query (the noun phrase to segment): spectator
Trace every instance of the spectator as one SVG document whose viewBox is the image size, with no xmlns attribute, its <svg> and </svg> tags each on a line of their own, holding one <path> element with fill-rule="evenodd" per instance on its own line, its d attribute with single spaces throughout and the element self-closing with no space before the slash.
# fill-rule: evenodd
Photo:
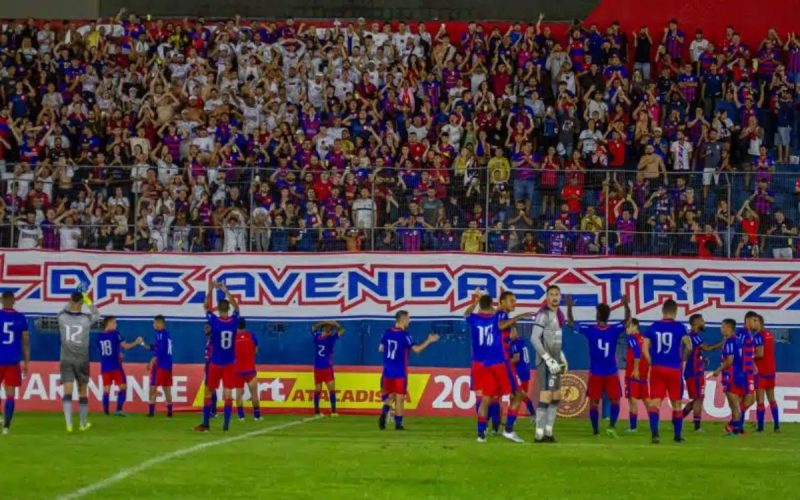
<svg viewBox="0 0 800 500">
<path fill-rule="evenodd" d="M 775 259 L 792 259 L 794 246 L 793 241 L 798 232 L 797 229 L 791 221 L 785 217 L 784 213 L 778 209 L 774 213 L 765 237 L 762 239 L 761 248 L 761 254 L 765 251 L 770 252 Z"/>
</svg>

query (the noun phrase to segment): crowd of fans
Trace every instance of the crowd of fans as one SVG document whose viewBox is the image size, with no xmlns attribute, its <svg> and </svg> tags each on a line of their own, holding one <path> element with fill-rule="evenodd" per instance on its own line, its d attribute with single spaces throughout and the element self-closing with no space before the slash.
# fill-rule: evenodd
<svg viewBox="0 0 800 500">
<path fill-rule="evenodd" d="M 723 40 L 707 40 L 701 30 L 687 35 L 673 19 L 658 34 L 645 27 L 625 33 L 617 23 L 607 27 L 573 25 L 559 38 L 541 22 L 502 29 L 471 22 L 463 33 L 427 31 L 425 24 L 347 22 L 318 27 L 288 19 L 284 22 L 142 19 L 123 10 L 114 18 L 88 23 L 7 22 L 0 33 L 0 188 L 0 247 L 160 251 L 258 251 L 449 250 L 565 254 L 681 255 L 791 258 L 800 253 L 797 226 L 800 180 L 791 171 L 800 133 L 800 37 L 769 31 L 763 40 L 748 47 L 731 26 Z"/>
</svg>

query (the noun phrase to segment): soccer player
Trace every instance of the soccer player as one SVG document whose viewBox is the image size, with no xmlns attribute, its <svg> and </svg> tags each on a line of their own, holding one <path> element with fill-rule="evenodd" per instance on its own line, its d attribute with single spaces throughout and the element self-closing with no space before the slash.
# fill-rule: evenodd
<svg viewBox="0 0 800 500">
<path fill-rule="evenodd" d="M 207 388 L 208 385 L 208 370 L 210 365 L 211 355 L 211 326 L 206 322 L 203 326 L 204 334 L 206 338 L 206 342 L 204 354 L 204 383 Z M 211 391 L 211 404 L 212 408 L 211 413 L 211 418 L 216 418 L 217 414 L 217 389 Z"/>
<path fill-rule="evenodd" d="M 505 291 L 499 296 L 497 314 L 503 348 L 506 358 L 510 360 L 511 354 L 511 340 L 510 336 L 511 328 L 521 319 L 533 316 L 530 312 L 518 314 L 513 317 L 509 315 L 516 309 L 516 298 L 513 292 Z M 501 415 L 501 409 L 500 400 L 492 402 L 489 407 L 487 416 L 491 420 L 492 430 L 496 435 L 499 431 Z M 526 392 L 522 392 L 519 396 L 520 401 L 525 400 L 527 396 Z M 517 385 L 517 389 L 521 392 L 522 388 Z M 535 415 L 535 409 L 531 414 Z M 512 376 L 516 377 L 512 372 Z M 531 402 L 530 407 L 533 407 Z"/>
<path fill-rule="evenodd" d="M 723 340 L 722 357 L 722 364 L 711 374 L 716 377 L 722 374 L 722 385 L 731 413 L 731 420 L 728 426 L 728 436 L 734 436 L 740 434 L 739 426 L 741 409 L 739 396 L 734 389 L 734 367 L 737 363 L 737 359 L 741 357 L 741 352 L 737 344 L 737 340 L 735 335 L 736 325 L 735 320 L 731 319 L 724 319 L 721 325 L 721 332 Z"/>
<path fill-rule="evenodd" d="M 9 434 L 15 407 L 15 389 L 21 385 L 22 378 L 27 375 L 30 356 L 29 332 L 26 317 L 14 309 L 15 299 L 13 292 L 4 291 L 0 299 L 2 303 L 2 310 L 0 310 L 0 385 L 4 390 L 6 397 L 3 414 L 3 434 Z"/>
<path fill-rule="evenodd" d="M 607 435 L 613 438 L 617 437 L 615 428 L 620 412 L 619 402 L 622 395 L 616 360 L 616 346 L 618 338 L 625 332 L 625 326 L 631 317 L 627 295 L 621 298 L 625 309 L 625 321 L 620 323 L 609 324 L 610 308 L 608 304 L 602 303 L 596 306 L 596 325 L 583 325 L 577 331 L 586 337 L 589 346 L 590 362 L 589 378 L 587 394 L 590 401 L 590 419 L 594 435 L 599 435 L 599 406 L 604 393 L 610 401 L 611 406 L 609 424 Z M 573 305 L 572 298 L 570 294 L 566 297 L 567 311 L 567 325 L 574 329 Z"/>
<path fill-rule="evenodd" d="M 703 316 L 699 314 L 694 314 L 689 317 L 690 329 L 689 335 L 683 338 L 684 350 L 683 355 L 685 362 L 683 375 L 690 401 L 682 410 L 683 419 L 693 412 L 694 432 L 701 432 L 702 410 L 703 401 L 705 394 L 705 368 L 707 360 L 703 357 L 703 353 L 719 349 L 722 345 L 722 340 L 717 344 L 711 345 L 704 342 L 702 335 L 705 325 Z"/>
<path fill-rule="evenodd" d="M 759 323 L 757 318 L 758 314 L 753 311 L 748 311 L 745 316 L 745 327 L 738 330 L 736 335 L 738 348 L 740 352 L 739 363 L 734 363 L 733 391 L 739 396 L 741 405 L 739 429 L 744 433 L 744 422 L 747 409 L 755 403 L 755 378 L 756 374 L 755 355 L 755 342 L 752 335 L 758 331 Z"/>
<path fill-rule="evenodd" d="M 143 344 L 143 340 L 140 336 L 132 342 L 125 342 L 118 330 L 116 318 L 112 316 L 106 316 L 103 321 L 103 330 L 98 337 L 98 344 L 100 351 L 101 379 L 103 386 L 103 395 L 102 400 L 104 415 L 110 415 L 110 391 L 113 385 L 117 384 L 118 390 L 115 416 L 125 416 L 123 409 L 126 398 L 127 385 L 125 373 L 122 364 L 122 350 L 128 350 Z"/>
<path fill-rule="evenodd" d="M 644 338 L 639 331 L 639 321 L 633 317 L 628 323 L 626 330 L 627 339 L 625 385 L 626 396 L 629 402 L 629 427 L 628 432 L 637 432 L 639 400 L 646 404 L 649 399 L 649 382 L 648 378 L 650 366 L 647 358 L 643 356 L 642 350 L 644 343 Z"/>
<path fill-rule="evenodd" d="M 475 377 L 475 385 L 483 396 L 478 412 L 478 442 L 485 443 L 488 409 L 490 404 L 507 395 L 511 395 L 509 410 L 503 437 L 515 442 L 524 442 L 513 430 L 521 398 L 521 392 L 517 390 L 516 379 L 512 373 L 509 362 L 505 355 L 501 337 L 498 316 L 494 310 L 492 298 L 489 294 L 481 296 L 469 306 L 465 312 L 466 321 L 470 328 L 473 350 L 473 361 L 477 361 Z M 473 313 L 477 305 L 479 309 L 478 313 Z"/>
<path fill-rule="evenodd" d="M 206 432 L 210 430 L 209 423 L 212 410 L 211 401 L 211 393 L 217 390 L 221 382 L 223 387 L 224 410 L 223 431 L 228 432 L 232 411 L 232 401 L 231 392 L 235 387 L 235 348 L 234 341 L 235 333 L 239 323 L 239 307 L 237 302 L 223 282 L 209 282 L 204 305 L 206 317 L 211 329 L 211 360 L 209 365 L 207 383 L 205 389 L 202 422 L 193 429 L 197 432 Z M 219 316 L 213 313 L 214 290 L 219 289 L 224 293 L 224 298 L 218 302 L 217 308 Z"/>
<path fill-rule="evenodd" d="M 432 344 L 439 340 L 439 335 L 431 332 L 423 343 L 417 344 L 407 331 L 410 320 L 408 311 L 401 310 L 395 314 L 395 325 L 387 330 L 383 335 L 379 347 L 379 352 L 383 353 L 383 370 L 381 380 L 382 392 L 385 397 L 383 402 L 381 414 L 379 418 L 379 429 L 385 430 L 387 417 L 393 400 L 395 407 L 395 414 L 394 418 L 396 430 L 405 430 L 403 423 L 403 415 L 404 401 L 407 394 L 408 368 L 408 357 L 409 351 L 419 354 Z"/>
<path fill-rule="evenodd" d="M 650 399 L 648 413 L 653 444 L 660 443 L 659 426 L 659 411 L 663 400 L 668 397 L 672 406 L 673 414 L 674 442 L 681 442 L 685 440 L 681 437 L 683 419 L 682 410 L 682 383 L 681 378 L 682 358 L 681 349 L 683 338 L 687 333 L 685 326 L 675 320 L 677 313 L 677 304 L 673 299 L 667 299 L 662 306 L 662 319 L 651 324 L 646 331 L 644 340 L 643 353 L 651 366 L 650 375 Z"/>
<path fill-rule="evenodd" d="M 245 416 L 243 401 L 244 388 L 246 384 L 250 392 L 254 420 L 259 421 L 261 413 L 256 374 L 256 355 L 258 351 L 258 342 L 255 336 L 250 331 L 246 329 L 246 320 L 240 317 L 235 340 L 235 354 L 236 396 L 237 412 L 240 420 L 244 420 Z"/>
<path fill-rule="evenodd" d="M 519 334 L 518 329 L 511 327 L 510 336 L 511 341 L 510 346 L 511 355 L 510 362 L 516 375 L 519 387 L 523 395 L 522 401 L 525 405 L 531 417 L 535 421 L 536 412 L 533 403 L 529 397 L 531 369 L 529 352 L 524 340 Z"/>
<path fill-rule="evenodd" d="M 165 318 L 161 315 L 154 317 L 153 326 L 155 333 L 154 342 L 149 346 L 152 356 L 148 366 L 150 378 L 148 417 L 154 417 L 158 387 L 162 389 L 167 403 L 167 415 L 170 419 L 173 415 L 172 390 L 173 380 L 172 373 L 173 363 L 171 335 L 166 328 Z"/>
<path fill-rule="evenodd" d="M 758 331 L 754 334 L 755 358 L 757 373 L 755 381 L 756 385 L 757 417 L 757 432 L 763 432 L 765 416 L 765 395 L 769 402 L 775 432 L 780 432 L 779 407 L 775 397 L 776 370 L 775 357 L 775 341 L 771 332 L 764 327 L 764 318 L 758 314 L 757 319 Z"/>
<path fill-rule="evenodd" d="M 320 415 L 320 398 L 323 384 L 327 386 L 332 417 L 338 416 L 336 407 L 335 379 L 333 361 L 335 344 L 346 330 L 336 321 L 321 321 L 312 325 L 312 335 L 315 348 L 314 371 L 315 390 L 314 395 L 314 407 L 315 415 Z"/>
<path fill-rule="evenodd" d="M 553 429 L 561 396 L 561 375 L 566 372 L 568 365 L 562 349 L 562 328 L 565 323 L 565 318 L 559 307 L 561 300 L 561 292 L 558 286 L 552 285 L 547 288 L 546 295 L 546 305 L 536 314 L 531 337 L 531 342 L 536 352 L 536 381 L 539 391 L 539 402 L 536 419 L 535 443 L 550 443 L 555 442 Z"/>
<path fill-rule="evenodd" d="M 78 385 L 79 403 L 79 431 L 86 431 L 92 426 L 88 421 L 89 408 L 88 397 L 88 385 L 90 372 L 89 355 L 89 343 L 91 326 L 100 318 L 100 313 L 86 293 L 78 291 L 71 294 L 70 300 L 63 310 L 57 315 L 61 343 L 60 356 L 60 375 L 63 388 L 63 409 L 67 433 L 73 432 L 72 409 L 74 383 Z M 88 310 L 88 314 L 82 311 L 85 304 Z"/>
</svg>

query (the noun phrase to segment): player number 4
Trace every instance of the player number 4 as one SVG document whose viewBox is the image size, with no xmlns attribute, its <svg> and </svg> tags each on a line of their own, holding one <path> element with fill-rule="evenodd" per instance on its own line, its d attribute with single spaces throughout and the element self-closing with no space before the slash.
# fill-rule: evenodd
<svg viewBox="0 0 800 500">
<path fill-rule="evenodd" d="M 1 344 L 12 344 L 14 341 L 14 332 L 12 329 L 13 323 L 9 322 L 5 322 L 3 325 L 3 333 L 9 337 L 3 340 Z"/>
<path fill-rule="evenodd" d="M 604 355 L 604 358 L 608 358 L 610 353 L 610 343 L 608 342 L 603 342 L 602 338 L 597 340 L 597 346 L 599 350 L 603 351 Z"/>
</svg>

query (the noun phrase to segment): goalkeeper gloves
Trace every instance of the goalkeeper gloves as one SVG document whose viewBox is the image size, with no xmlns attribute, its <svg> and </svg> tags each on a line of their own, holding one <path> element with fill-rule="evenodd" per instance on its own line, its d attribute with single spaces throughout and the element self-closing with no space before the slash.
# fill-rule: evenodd
<svg viewBox="0 0 800 500">
<path fill-rule="evenodd" d="M 93 302 L 88 294 L 84 292 L 83 295 L 83 299 L 84 303 L 88 306 L 90 306 L 94 303 Z"/>
<path fill-rule="evenodd" d="M 553 358 L 552 356 L 545 352 L 542 357 L 550 373 L 555 375 L 561 373 L 561 366 L 558 361 Z"/>
</svg>

